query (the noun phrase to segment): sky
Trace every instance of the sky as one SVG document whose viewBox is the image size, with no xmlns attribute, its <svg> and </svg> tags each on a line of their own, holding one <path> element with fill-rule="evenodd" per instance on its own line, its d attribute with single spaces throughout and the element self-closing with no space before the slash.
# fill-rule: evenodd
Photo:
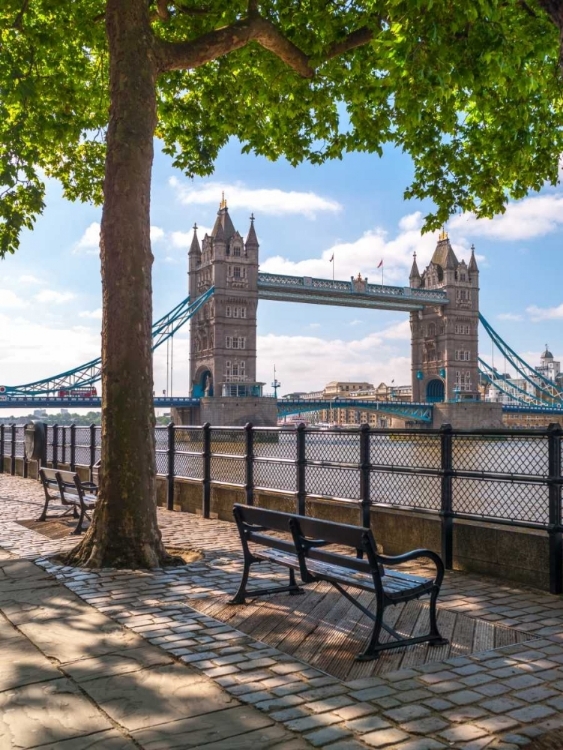
<svg viewBox="0 0 563 750">
<path fill-rule="evenodd" d="M 383 283 L 407 286 L 414 250 L 422 272 L 435 247 L 438 233 L 421 235 L 420 226 L 431 205 L 403 199 L 413 172 L 409 157 L 391 148 L 383 156 L 355 154 L 321 166 L 304 165 L 294 168 L 282 160 L 275 163 L 242 153 L 235 140 L 222 150 L 212 178 L 189 180 L 157 149 L 154 166 L 151 211 L 153 254 L 154 318 L 160 317 L 187 296 L 187 253 L 195 222 L 200 227 L 199 238 L 213 225 L 223 190 L 236 228 L 246 237 L 252 212 L 260 244 L 260 265 L 262 271 L 331 278 L 333 270 L 329 260 L 334 253 L 335 278 L 348 280 L 359 272 L 373 282 L 381 283 L 379 264 L 383 259 Z M 101 300 L 100 263 L 98 250 L 100 207 L 66 202 L 56 182 L 48 182 L 47 207 L 32 231 L 24 231 L 18 252 L 0 262 L 0 384 L 17 385 L 57 374 L 100 355 Z M 480 270 L 481 312 L 506 341 L 534 366 L 547 342 L 556 359 L 563 359 L 563 189 L 558 185 L 509 205 L 506 213 L 491 220 L 478 220 L 466 214 L 453 216 L 446 229 L 458 258 L 468 261 L 472 242 L 475 246 Z M 320 389 L 331 380 L 410 383 L 410 333 L 407 313 L 263 301 L 258 308 L 258 380 L 271 384 L 275 371 L 283 393 Z M 188 395 L 188 326 L 176 335 L 172 351 L 164 346 L 155 354 L 155 390 L 160 393 L 167 388 L 177 395 Z M 480 353 L 491 362 L 491 345 L 480 332 Z M 502 370 L 505 364 L 497 357 L 493 363 Z"/>
</svg>

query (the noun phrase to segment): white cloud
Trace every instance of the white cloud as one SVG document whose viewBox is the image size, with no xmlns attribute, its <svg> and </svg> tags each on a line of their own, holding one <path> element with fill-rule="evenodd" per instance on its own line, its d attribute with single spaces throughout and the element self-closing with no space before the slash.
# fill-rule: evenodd
<svg viewBox="0 0 563 750">
<path fill-rule="evenodd" d="M 100 337 L 98 332 L 94 332 L 83 326 L 74 326 L 63 328 L 44 324 L 11 315 L 0 314 L 0 363 L 3 382 L 11 386 L 41 379 L 69 369 L 100 355 Z"/>
<path fill-rule="evenodd" d="M 359 319 L 354 319 L 356 320 L 352 320 L 349 324 L 351 326 L 355 326 L 363 324 L 363 321 Z"/>
<path fill-rule="evenodd" d="M 218 204 L 223 191 L 228 199 L 228 206 L 235 209 L 241 208 L 272 215 L 300 214 L 313 219 L 320 212 L 338 212 L 343 208 L 338 202 L 332 199 L 320 196 L 313 192 L 285 191 L 278 189 L 259 188 L 255 189 L 245 187 L 243 183 L 237 183 L 231 184 L 209 181 L 197 184 L 183 183 L 173 176 L 169 181 L 170 186 L 175 189 L 181 202 L 186 205 Z"/>
<path fill-rule="evenodd" d="M 509 313 L 501 313 L 497 316 L 499 320 L 507 321 L 511 321 L 518 322 L 523 320 L 523 316 L 519 314 Z"/>
<path fill-rule="evenodd" d="M 420 211 L 402 218 L 399 224 L 399 231 L 394 238 L 389 238 L 385 231 L 378 227 L 364 233 L 360 238 L 349 242 L 340 242 L 322 252 L 320 257 L 294 261 L 278 256 L 268 258 L 261 265 L 260 270 L 264 272 L 322 278 L 332 278 L 333 266 L 330 260 L 334 253 L 335 275 L 337 279 L 346 280 L 360 273 L 372 283 L 381 283 L 382 274 L 378 264 L 383 260 L 383 283 L 406 285 L 413 259 L 413 254 L 416 250 L 419 269 L 421 273 L 430 260 L 436 247 L 437 234 L 421 234 L 422 216 Z M 469 260 L 469 250 L 464 243 L 451 241 L 458 258 Z"/>
<path fill-rule="evenodd" d="M 478 219 L 472 214 L 464 214 L 452 218 L 449 224 L 449 228 L 472 236 L 483 236 L 506 241 L 529 239 L 546 235 L 557 230 L 563 223 L 563 196 L 554 194 L 531 197 L 509 204 L 504 214 L 500 214 L 492 219 Z"/>
<path fill-rule="evenodd" d="M 23 275 L 19 277 L 19 283 L 22 284 L 34 285 L 43 283 L 41 280 L 34 276 L 30 275 Z"/>
<path fill-rule="evenodd" d="M 50 290 L 46 289 L 36 294 L 35 299 L 40 302 L 46 303 L 61 304 L 69 301 L 75 298 L 75 294 L 71 292 L 58 292 L 54 290 Z"/>
<path fill-rule="evenodd" d="M 158 242 L 164 239 L 165 235 L 165 231 L 160 227 L 151 225 L 150 228 L 150 238 L 151 242 Z"/>
<path fill-rule="evenodd" d="M 102 320 L 102 308 L 97 309 L 92 311 L 83 311 L 79 313 L 79 317 L 98 320 Z"/>
<path fill-rule="evenodd" d="M 525 310 L 530 316 L 533 322 L 556 319 L 563 319 L 563 303 L 561 305 L 549 308 L 542 308 L 535 306 L 530 306 Z"/>
<path fill-rule="evenodd" d="M 97 222 L 92 222 L 85 230 L 82 236 L 74 246 L 73 251 L 76 254 L 98 254 L 100 241 L 100 224 Z"/>
<path fill-rule="evenodd" d="M 27 302 L 20 298 L 17 294 L 12 291 L 8 289 L 0 289 L 0 309 L 16 309 L 23 308 L 27 306 Z"/>
<path fill-rule="evenodd" d="M 170 240 L 173 247 L 180 248 L 189 248 L 191 245 L 193 237 L 193 229 L 187 232 L 175 231 L 170 234 Z M 197 234 L 200 242 L 206 234 L 211 234 L 212 228 L 210 227 L 206 227 L 202 225 L 197 227 Z"/>
<path fill-rule="evenodd" d="M 327 340 L 313 336 L 290 336 L 270 334 L 258 337 L 258 379 L 270 383 L 274 365 L 282 385 L 282 393 L 297 391 L 318 390 L 332 380 L 346 380 L 367 382 L 377 385 L 383 381 L 389 383 L 394 379 L 397 384 L 408 384 L 410 380 L 410 359 L 402 343 L 398 349 L 389 343 L 385 331 L 351 341 L 336 339 Z"/>
</svg>

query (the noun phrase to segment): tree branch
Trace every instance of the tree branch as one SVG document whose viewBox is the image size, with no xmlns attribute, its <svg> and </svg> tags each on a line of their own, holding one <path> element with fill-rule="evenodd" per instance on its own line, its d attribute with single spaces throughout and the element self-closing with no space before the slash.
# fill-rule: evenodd
<svg viewBox="0 0 563 750">
<path fill-rule="evenodd" d="M 161 40 L 157 42 L 155 51 L 159 58 L 161 70 L 192 69 L 214 60 L 228 53 L 239 49 L 254 41 L 272 53 L 303 77 L 312 79 L 314 72 L 307 56 L 289 40 L 269 21 L 257 15 L 234 23 L 229 26 L 209 32 L 190 42 L 171 43 Z"/>
<path fill-rule="evenodd" d="M 367 27 L 363 27 L 352 32 L 343 40 L 330 45 L 325 54 L 321 57 L 321 61 L 327 61 L 358 47 L 366 45 L 374 38 L 374 34 L 373 30 Z"/>
</svg>

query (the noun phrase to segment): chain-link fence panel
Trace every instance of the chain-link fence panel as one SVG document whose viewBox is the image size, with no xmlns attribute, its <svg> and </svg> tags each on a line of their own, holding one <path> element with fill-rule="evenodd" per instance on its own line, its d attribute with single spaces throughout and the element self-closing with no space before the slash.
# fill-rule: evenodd
<svg viewBox="0 0 563 750">
<path fill-rule="evenodd" d="M 95 440 L 95 463 L 101 460 L 101 426 L 96 426 L 94 434 Z"/>
<path fill-rule="evenodd" d="M 453 459 L 453 468 L 457 471 L 476 471 L 488 473 L 526 475 L 547 477 L 549 473 L 549 465 L 548 438 L 544 436 L 505 436 L 501 435 L 483 436 L 460 436 L 454 435 L 452 449 Z"/>
<path fill-rule="evenodd" d="M 242 427 L 240 428 L 210 428 L 211 451 L 213 454 L 232 455 L 240 455 L 242 456 L 246 454 L 246 430 Z"/>
<path fill-rule="evenodd" d="M 216 455 L 211 457 L 211 480 L 213 481 L 235 485 L 244 486 L 246 482 L 246 475 L 245 458 L 234 457 L 223 455 Z"/>
<path fill-rule="evenodd" d="M 156 427 L 155 432 L 156 469 L 157 474 L 164 475 L 168 475 L 168 450 L 169 446 L 168 427 Z"/>
<path fill-rule="evenodd" d="M 305 434 L 305 456 L 308 461 L 325 461 L 352 464 L 359 464 L 360 458 L 360 436 L 358 432 L 325 431 L 315 431 L 307 430 Z"/>
<path fill-rule="evenodd" d="M 46 458 L 47 462 L 52 462 L 53 458 L 53 429 L 52 425 L 46 425 Z"/>
<path fill-rule="evenodd" d="M 404 474 L 392 472 L 373 472 L 370 476 L 370 500 L 372 504 L 382 504 L 398 506 L 408 508 L 438 511 L 441 507 L 441 478 L 437 476 L 414 474 Z"/>
<path fill-rule="evenodd" d="M 258 489 L 272 489 L 294 493 L 297 491 L 297 467 L 294 463 L 276 462 L 260 459 L 254 461 L 254 487 Z"/>
<path fill-rule="evenodd" d="M 77 426 L 75 429 L 75 464 L 82 466 L 89 466 L 91 453 L 90 448 L 91 431 L 89 426 Z"/>
<path fill-rule="evenodd" d="M 459 478 L 454 478 L 452 487 L 453 493 L 453 509 L 455 513 L 476 515 L 490 519 L 498 519 L 520 521 L 547 525 L 549 517 L 549 488 L 546 484 Z"/>
<path fill-rule="evenodd" d="M 360 472 L 358 468 L 319 466 L 311 466 L 307 465 L 305 469 L 305 486 L 306 494 L 331 498 L 358 501 L 360 497 Z"/>
<path fill-rule="evenodd" d="M 297 458 L 297 432 L 293 429 L 275 429 L 257 428 L 253 430 L 253 451 L 255 456 L 260 457 L 270 457 L 290 460 L 294 462 Z"/>
<path fill-rule="evenodd" d="M 373 466 L 390 467 L 425 468 L 438 470 L 441 466 L 441 438 L 439 434 L 428 435 L 424 434 L 419 435 L 411 434 L 392 433 L 388 434 L 370 434 L 370 462 Z"/>
<path fill-rule="evenodd" d="M 179 477 L 199 480 L 203 480 L 204 476 L 203 467 L 203 457 L 199 454 L 189 453 L 181 451 L 175 452 L 174 461 L 174 475 Z"/>
<path fill-rule="evenodd" d="M 15 455 L 15 456 L 20 458 L 24 456 L 24 425 L 17 425 L 16 430 Z"/>
<path fill-rule="evenodd" d="M 201 427 L 191 427 L 177 426 L 174 431 L 175 451 L 185 451 L 191 453 L 197 453 L 201 454 L 203 451 L 203 431 Z"/>
</svg>

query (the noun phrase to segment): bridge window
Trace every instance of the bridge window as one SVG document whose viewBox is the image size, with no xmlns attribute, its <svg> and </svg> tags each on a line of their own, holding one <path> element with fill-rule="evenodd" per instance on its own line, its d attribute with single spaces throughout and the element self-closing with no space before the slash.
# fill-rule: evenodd
<svg viewBox="0 0 563 750">
<path fill-rule="evenodd" d="M 241 278 L 241 268 L 238 266 L 234 266 L 233 269 L 233 274 L 234 278 Z"/>
<path fill-rule="evenodd" d="M 232 317 L 232 310 L 231 306 L 226 306 L 226 317 Z"/>
<path fill-rule="evenodd" d="M 225 365 L 225 369 L 226 377 L 229 379 L 232 373 L 232 365 L 231 361 L 226 361 Z"/>
<path fill-rule="evenodd" d="M 233 348 L 233 337 L 229 336 L 226 336 L 226 338 L 225 345 L 227 349 Z"/>
<path fill-rule="evenodd" d="M 431 337 L 436 335 L 436 327 L 434 323 L 430 323 L 428 329 L 428 336 L 430 336 Z"/>
<path fill-rule="evenodd" d="M 241 255 L 241 249 L 239 245 L 235 245 L 233 251 L 233 255 L 237 257 L 240 257 Z"/>
</svg>

